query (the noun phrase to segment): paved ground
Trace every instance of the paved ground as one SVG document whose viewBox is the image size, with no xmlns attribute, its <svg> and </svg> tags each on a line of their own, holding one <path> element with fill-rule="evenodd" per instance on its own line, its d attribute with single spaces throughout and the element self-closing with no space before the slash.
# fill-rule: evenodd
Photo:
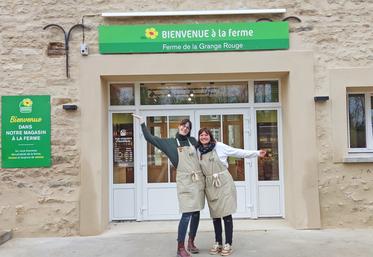
<svg viewBox="0 0 373 257">
<path fill-rule="evenodd" d="M 373 230 L 303 230 L 281 229 L 266 231 L 237 231 L 234 235 L 234 252 L 231 256 L 240 257 L 267 257 L 271 256 L 284 257 L 373 257 Z M 165 232 L 152 233 L 148 230 L 148 233 L 132 233 L 128 234 L 112 233 L 89 237 L 42 238 L 15 238 L 0 246 L 0 257 L 94 257 L 98 256 L 107 257 L 151 257 L 155 256 L 174 257 L 176 248 L 175 233 Z M 197 243 L 202 252 L 193 257 L 205 257 L 210 256 L 207 251 L 213 240 L 213 232 L 200 232 L 197 239 Z"/>
</svg>

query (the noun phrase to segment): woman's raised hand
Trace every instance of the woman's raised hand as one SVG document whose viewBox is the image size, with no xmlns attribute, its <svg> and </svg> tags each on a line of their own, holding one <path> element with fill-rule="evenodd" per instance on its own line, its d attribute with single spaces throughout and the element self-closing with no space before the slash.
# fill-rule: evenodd
<svg viewBox="0 0 373 257">
<path fill-rule="evenodd" d="M 140 124 L 144 123 L 144 118 L 142 116 L 132 113 L 132 116 L 137 119 L 139 120 Z"/>
<path fill-rule="evenodd" d="M 266 151 L 264 150 L 259 150 L 259 157 L 264 157 L 266 155 Z"/>
</svg>

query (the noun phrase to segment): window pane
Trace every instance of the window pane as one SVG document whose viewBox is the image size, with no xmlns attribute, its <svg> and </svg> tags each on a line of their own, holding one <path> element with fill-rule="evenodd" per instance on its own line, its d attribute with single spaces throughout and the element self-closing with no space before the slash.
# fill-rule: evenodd
<svg viewBox="0 0 373 257">
<path fill-rule="evenodd" d="M 279 180 L 279 171 L 278 148 L 278 131 L 277 110 L 260 110 L 256 112 L 257 132 L 257 139 L 258 149 L 263 149 L 267 151 L 267 156 L 263 158 L 258 158 L 258 178 L 260 181 L 267 180 Z"/>
<path fill-rule="evenodd" d="M 221 124 L 221 115 L 201 115 L 200 118 L 200 128 L 206 128 L 210 129 L 214 137 L 217 141 L 222 141 Z"/>
<path fill-rule="evenodd" d="M 254 84 L 254 99 L 255 103 L 280 102 L 279 101 L 279 90 L 278 81 L 255 81 Z"/>
<path fill-rule="evenodd" d="M 134 105 L 134 86 L 131 84 L 111 84 L 110 87 L 110 105 Z"/>
<path fill-rule="evenodd" d="M 194 83 L 149 83 L 141 84 L 140 90 L 141 94 L 141 105 L 151 105 L 196 104 L 230 103 L 248 103 L 248 86 L 247 82 L 221 82 L 217 83 L 198 82 Z"/>
<path fill-rule="evenodd" d="M 215 139 L 233 147 L 243 149 L 244 145 L 243 134 L 243 115 L 200 115 L 200 127 L 210 129 Z M 245 172 L 244 160 L 239 158 L 228 157 L 228 169 L 232 176 L 235 181 L 245 181 Z"/>
<path fill-rule="evenodd" d="M 186 119 L 190 119 L 190 117 L 188 116 L 169 116 L 169 137 L 175 137 L 177 132 L 178 132 L 178 127 L 181 120 Z M 170 182 L 176 182 L 176 168 L 172 165 L 170 161 L 169 160 L 170 172 Z"/>
<path fill-rule="evenodd" d="M 243 129 L 243 115 L 223 115 L 223 143 L 236 148 L 242 149 L 244 148 Z M 244 159 L 242 158 L 228 157 L 228 169 L 232 176 L 235 181 L 245 181 L 245 172 Z"/>
<path fill-rule="evenodd" d="M 133 140 L 133 118 L 131 114 L 123 113 L 114 113 L 112 117 L 113 141 L 113 183 L 116 184 L 130 183 L 134 183 L 134 164 L 133 157 L 134 153 Z"/>
<path fill-rule="evenodd" d="M 348 94 L 349 117 L 350 139 L 350 148 L 366 148 L 366 134 L 365 111 L 365 94 Z"/>
<path fill-rule="evenodd" d="M 168 182 L 168 160 L 166 155 L 160 150 L 149 143 L 147 143 L 147 157 L 148 183 L 164 183 Z M 147 117 L 147 125 L 152 135 L 162 138 L 168 138 L 167 131 L 167 116 L 155 116 L 153 117 Z"/>
</svg>

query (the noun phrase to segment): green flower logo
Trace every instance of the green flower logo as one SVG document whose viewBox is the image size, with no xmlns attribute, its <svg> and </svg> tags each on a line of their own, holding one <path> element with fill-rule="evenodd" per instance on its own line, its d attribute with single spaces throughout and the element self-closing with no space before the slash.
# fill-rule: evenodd
<svg viewBox="0 0 373 257">
<path fill-rule="evenodd" d="M 23 99 L 22 102 L 23 106 L 28 107 L 32 106 L 33 103 L 31 99 L 27 98 L 25 99 Z"/>
<path fill-rule="evenodd" d="M 152 39 L 152 40 L 157 38 L 158 36 L 158 31 L 154 28 L 148 28 L 145 30 L 145 34 L 146 38 L 151 39 Z"/>
<path fill-rule="evenodd" d="M 33 103 L 31 99 L 30 98 L 26 98 L 22 100 L 19 104 L 20 112 L 23 113 L 31 113 L 32 111 L 32 107 Z"/>
</svg>

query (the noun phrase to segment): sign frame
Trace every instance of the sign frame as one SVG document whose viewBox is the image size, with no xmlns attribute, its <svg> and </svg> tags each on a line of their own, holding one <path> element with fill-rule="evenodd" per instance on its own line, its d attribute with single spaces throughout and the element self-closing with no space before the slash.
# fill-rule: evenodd
<svg viewBox="0 0 373 257">
<path fill-rule="evenodd" d="M 289 49 L 289 25 L 287 21 L 281 21 L 279 22 L 223 23 L 205 24 L 182 24 L 166 25 L 162 24 L 144 25 L 100 25 L 98 29 L 99 31 L 99 50 L 101 54 L 142 53 L 200 52 L 244 51 Z"/>
<path fill-rule="evenodd" d="M 19 96 L 1 96 L 2 114 L 1 120 L 2 152 L 2 168 L 23 168 L 50 167 L 52 162 L 51 159 L 51 107 L 49 95 L 23 95 Z"/>
</svg>

